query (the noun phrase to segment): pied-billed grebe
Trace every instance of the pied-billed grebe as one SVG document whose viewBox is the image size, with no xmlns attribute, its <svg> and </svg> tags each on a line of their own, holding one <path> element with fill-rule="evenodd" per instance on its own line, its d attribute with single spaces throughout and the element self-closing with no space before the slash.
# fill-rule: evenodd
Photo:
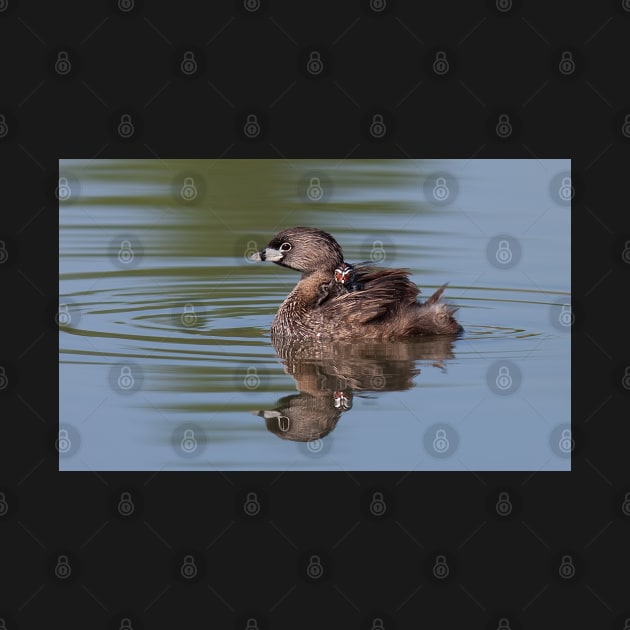
<svg viewBox="0 0 630 630">
<path fill-rule="evenodd" d="M 321 284 L 318 290 L 318 298 L 317 305 L 319 306 L 327 300 L 333 298 L 351 291 L 356 291 L 363 288 L 362 284 L 357 282 L 355 274 L 354 267 L 347 262 L 343 262 L 334 270 L 332 279 L 328 282 Z"/>
<path fill-rule="evenodd" d="M 363 264 L 352 266 L 345 264 L 341 247 L 331 235 L 319 229 L 307 227 L 288 228 L 277 234 L 264 249 L 251 255 L 252 260 L 272 262 L 302 272 L 301 279 L 279 308 L 271 327 L 272 336 L 277 337 L 344 339 L 359 338 L 387 339 L 423 335 L 456 335 L 463 330 L 453 316 L 455 309 L 439 301 L 446 285 L 441 287 L 423 303 L 418 303 L 417 296 L 420 292 L 416 285 L 408 279 L 409 270 L 380 268 Z"/>
</svg>

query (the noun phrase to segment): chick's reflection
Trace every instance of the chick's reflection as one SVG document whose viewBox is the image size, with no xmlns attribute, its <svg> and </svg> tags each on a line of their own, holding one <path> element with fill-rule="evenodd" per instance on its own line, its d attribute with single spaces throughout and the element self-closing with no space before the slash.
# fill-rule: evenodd
<svg viewBox="0 0 630 630">
<path fill-rule="evenodd" d="M 284 365 L 284 371 L 293 378 L 300 393 L 282 397 L 274 409 L 255 411 L 257 415 L 265 419 L 267 429 L 283 439 L 294 441 L 309 442 L 322 438 L 334 429 L 342 413 L 352 408 L 353 396 L 372 396 L 383 391 L 401 391 L 413 387 L 413 378 L 422 372 L 416 364 L 420 361 L 430 361 L 433 366 L 445 370 L 442 362 L 453 357 L 453 337 L 432 337 L 411 340 L 382 342 L 310 342 L 274 339 L 274 349 Z"/>
</svg>

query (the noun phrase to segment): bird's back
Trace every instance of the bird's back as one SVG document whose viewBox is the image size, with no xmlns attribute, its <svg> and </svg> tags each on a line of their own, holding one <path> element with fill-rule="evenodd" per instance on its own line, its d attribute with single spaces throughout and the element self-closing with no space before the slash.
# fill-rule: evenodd
<svg viewBox="0 0 630 630">
<path fill-rule="evenodd" d="M 338 339 L 363 337 L 370 338 L 394 338 L 410 336 L 438 334 L 458 334 L 462 329 L 452 315 L 456 310 L 439 301 L 446 285 L 439 289 L 424 303 L 417 302 L 419 289 L 409 278 L 409 271 L 405 269 L 390 269 L 358 264 L 354 269 L 357 285 L 362 288 L 346 292 L 341 286 L 323 301 L 320 294 L 317 300 L 307 306 L 300 315 L 298 325 L 303 336 L 315 336 Z M 306 292 L 300 292 L 302 299 Z M 305 279 L 300 284 L 310 281 Z M 277 315 L 282 318 L 282 312 Z"/>
</svg>

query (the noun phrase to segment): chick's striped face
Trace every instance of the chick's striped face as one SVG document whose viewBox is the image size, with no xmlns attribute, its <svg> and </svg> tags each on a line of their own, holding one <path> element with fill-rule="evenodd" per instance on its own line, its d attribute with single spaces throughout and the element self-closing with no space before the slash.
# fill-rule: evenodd
<svg viewBox="0 0 630 630">
<path fill-rule="evenodd" d="M 349 264 L 345 263 L 335 269 L 334 274 L 335 281 L 342 285 L 346 285 L 350 283 L 353 279 L 354 274 L 353 269 Z"/>
</svg>

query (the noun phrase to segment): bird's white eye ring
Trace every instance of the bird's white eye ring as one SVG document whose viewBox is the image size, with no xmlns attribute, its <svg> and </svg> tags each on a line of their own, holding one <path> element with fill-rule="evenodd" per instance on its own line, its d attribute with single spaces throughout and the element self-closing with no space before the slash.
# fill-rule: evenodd
<svg viewBox="0 0 630 630">
<path fill-rule="evenodd" d="M 286 242 L 280 246 L 280 251 L 285 252 L 289 251 L 292 247 L 290 243 Z"/>
</svg>

